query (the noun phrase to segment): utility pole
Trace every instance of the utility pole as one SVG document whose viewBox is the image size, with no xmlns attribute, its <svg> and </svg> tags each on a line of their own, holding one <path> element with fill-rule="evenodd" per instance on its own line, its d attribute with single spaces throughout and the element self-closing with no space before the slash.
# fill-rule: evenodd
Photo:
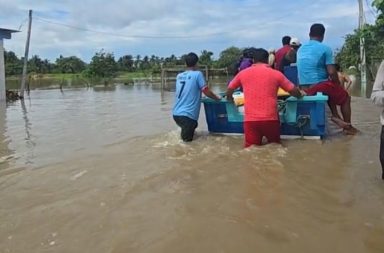
<svg viewBox="0 0 384 253">
<path fill-rule="evenodd" d="M 365 98 L 366 98 L 367 75 L 366 72 L 366 61 L 365 44 L 365 40 L 362 33 L 361 33 L 365 25 L 365 20 L 364 9 L 363 0 L 358 0 L 359 4 L 359 21 L 360 41 L 360 63 L 361 83 L 361 96 Z"/>
<path fill-rule="evenodd" d="M 20 92 L 20 98 L 23 99 L 24 97 L 25 85 L 26 81 L 27 69 L 28 58 L 30 39 L 31 32 L 32 18 L 32 10 L 29 10 L 29 16 L 28 31 L 26 44 L 25 49 L 24 61 L 22 77 Z"/>
</svg>

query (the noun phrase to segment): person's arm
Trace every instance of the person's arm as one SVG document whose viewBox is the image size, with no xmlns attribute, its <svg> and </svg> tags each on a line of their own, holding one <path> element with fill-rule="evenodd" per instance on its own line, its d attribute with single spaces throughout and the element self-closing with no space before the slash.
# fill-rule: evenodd
<svg viewBox="0 0 384 253">
<path fill-rule="evenodd" d="M 297 87 L 294 87 L 289 93 L 290 95 L 295 97 L 298 98 L 302 98 L 305 94 L 305 92 L 304 92 Z"/>
<path fill-rule="evenodd" d="M 348 74 L 344 74 L 344 76 L 346 83 L 346 87 L 344 88 L 349 89 L 352 83 L 352 81 L 349 76 Z"/>
<path fill-rule="evenodd" d="M 290 94 L 290 95 L 296 97 L 296 98 L 300 98 L 306 93 L 304 93 L 297 87 L 284 76 L 283 74 L 279 73 L 279 86 L 284 90 Z"/>
<path fill-rule="evenodd" d="M 197 78 L 197 84 L 201 91 L 208 97 L 217 101 L 219 101 L 221 98 L 212 92 L 209 88 L 206 82 L 205 81 L 203 74 L 200 72 L 199 71 Z"/>
<path fill-rule="evenodd" d="M 384 107 L 384 61 L 382 61 L 377 73 L 373 87 L 371 95 L 371 100 L 372 100 L 374 104 L 379 106 Z"/>
<path fill-rule="evenodd" d="M 331 65 L 327 65 L 327 70 L 329 77 L 331 80 L 331 81 L 335 83 L 335 84 L 342 85 L 340 82 L 336 68 L 334 64 L 329 64 Z"/>
<path fill-rule="evenodd" d="M 207 85 L 204 88 L 203 86 L 202 92 L 208 97 L 213 99 L 217 101 L 221 100 L 221 98 L 214 93 L 209 89 Z"/>
<path fill-rule="evenodd" d="M 235 90 L 241 86 L 240 75 L 240 73 L 238 73 L 230 83 L 228 86 L 226 93 L 227 100 L 230 102 L 233 102 L 233 94 Z"/>
<path fill-rule="evenodd" d="M 342 85 L 340 82 L 338 75 L 338 73 L 336 69 L 332 51 L 332 49 L 328 47 L 327 48 L 325 52 L 325 62 L 327 70 L 328 75 L 331 81 L 335 83 L 335 84 Z"/>
</svg>

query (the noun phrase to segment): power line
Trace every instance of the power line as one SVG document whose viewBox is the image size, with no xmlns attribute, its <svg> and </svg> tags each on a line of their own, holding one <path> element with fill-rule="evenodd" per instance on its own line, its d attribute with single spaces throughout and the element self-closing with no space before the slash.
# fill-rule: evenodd
<svg viewBox="0 0 384 253">
<path fill-rule="evenodd" d="M 94 30 L 82 27 L 75 26 L 67 24 L 49 20 L 42 18 L 38 16 L 34 16 L 37 21 L 62 26 L 69 28 L 83 31 L 96 33 L 113 36 L 127 38 L 134 38 L 155 39 L 184 39 L 195 38 L 206 37 L 210 37 L 227 34 L 229 32 L 223 32 L 206 34 L 194 35 L 125 35 L 118 33 L 114 33 Z"/>
<path fill-rule="evenodd" d="M 21 22 L 19 27 L 18 28 L 19 32 L 20 31 L 22 27 L 28 20 L 28 18 L 25 19 Z"/>
</svg>

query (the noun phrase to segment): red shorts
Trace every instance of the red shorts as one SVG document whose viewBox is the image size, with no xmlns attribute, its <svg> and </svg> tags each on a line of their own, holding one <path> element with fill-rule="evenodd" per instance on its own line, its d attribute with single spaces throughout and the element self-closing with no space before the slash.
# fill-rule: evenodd
<svg viewBox="0 0 384 253">
<path fill-rule="evenodd" d="M 248 147 L 252 145 L 261 145 L 263 136 L 267 137 L 268 143 L 280 143 L 280 122 L 277 120 L 271 120 L 269 121 L 245 121 L 244 124 L 244 130 L 245 142 L 244 147 Z"/>
<path fill-rule="evenodd" d="M 341 105 L 344 104 L 349 96 L 347 92 L 342 86 L 336 84 L 331 81 L 325 81 L 320 83 L 319 83 L 309 88 L 304 90 L 308 95 L 313 96 L 311 95 L 316 95 L 317 92 L 321 92 L 329 97 L 329 102 L 333 103 L 337 105 Z"/>
</svg>

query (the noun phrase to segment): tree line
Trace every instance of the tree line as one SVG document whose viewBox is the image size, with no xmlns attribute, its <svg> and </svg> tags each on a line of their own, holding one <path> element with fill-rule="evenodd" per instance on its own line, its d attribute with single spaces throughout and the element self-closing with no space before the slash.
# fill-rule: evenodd
<svg viewBox="0 0 384 253">
<path fill-rule="evenodd" d="M 363 29 L 356 29 L 353 33 L 346 35 L 344 45 L 338 51 L 336 55 L 336 62 L 340 63 L 342 67 L 346 68 L 350 66 L 354 66 L 358 67 L 360 63 L 360 38 L 364 38 L 365 42 L 366 56 L 366 62 L 368 67 L 368 71 L 369 77 L 373 81 L 375 72 L 372 67 L 379 62 L 384 59 L 384 0 L 373 0 L 372 6 L 377 9 L 377 16 L 374 24 L 366 24 Z"/>
<path fill-rule="evenodd" d="M 81 74 L 87 77 L 93 77 L 108 78 L 113 77 L 119 72 L 139 72 L 139 71 L 155 73 L 160 73 L 161 67 L 172 67 L 186 64 L 184 60 L 186 54 L 179 57 L 172 55 L 168 57 L 160 57 L 155 55 L 145 56 L 138 55 L 134 56 L 129 54 L 121 56 L 116 60 L 113 53 L 102 50 L 94 55 L 89 63 L 85 62 L 77 56 L 71 56 L 65 57 L 60 55 L 53 63 L 46 59 L 42 59 L 37 55 L 33 55 L 28 61 L 28 73 L 33 74 Z M 217 60 L 213 60 L 213 52 L 206 50 L 201 50 L 199 64 L 207 66 L 211 68 L 233 68 L 234 64 L 240 58 L 243 49 L 235 47 L 229 47 L 221 52 Z M 5 51 L 5 76 L 20 75 L 22 72 L 24 57 L 19 58 L 13 51 Z"/>
</svg>

